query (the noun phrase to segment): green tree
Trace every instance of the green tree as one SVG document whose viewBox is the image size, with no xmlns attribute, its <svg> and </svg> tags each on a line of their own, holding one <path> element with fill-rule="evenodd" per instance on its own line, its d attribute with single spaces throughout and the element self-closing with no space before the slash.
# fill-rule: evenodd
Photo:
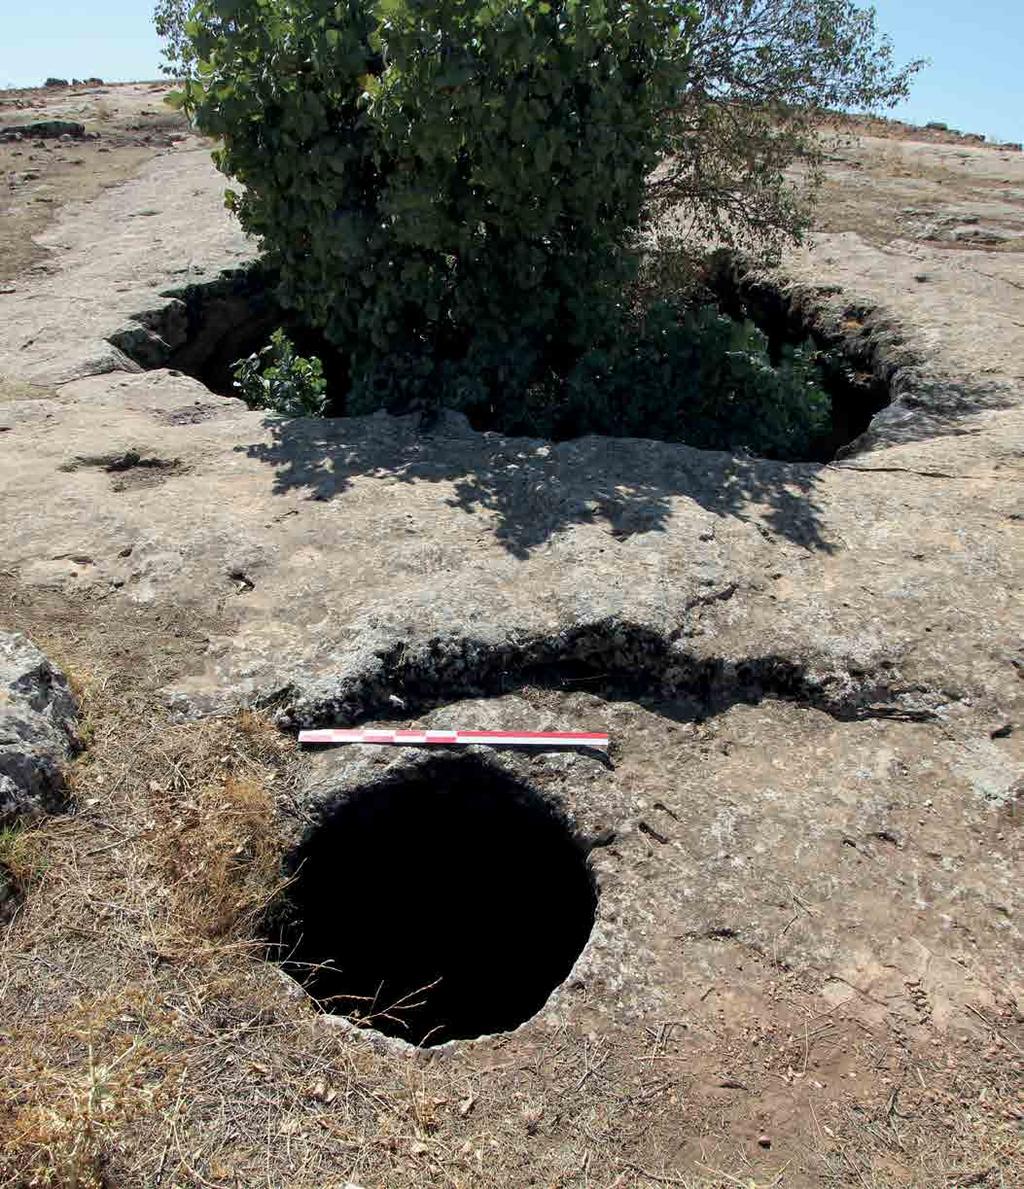
<svg viewBox="0 0 1024 1189">
<path fill-rule="evenodd" d="M 585 400 L 582 375 L 638 375 L 635 333 L 646 334 L 648 297 L 634 284 L 646 259 L 648 282 L 686 262 L 689 243 L 745 242 L 771 250 L 805 226 L 805 186 L 787 180 L 786 168 L 800 157 L 816 164 L 815 118 L 822 107 L 883 106 L 905 93 L 914 66 L 899 70 L 870 10 L 847 0 L 455 0 L 195 0 L 161 0 L 186 79 L 180 98 L 201 131 L 219 139 L 215 162 L 241 185 L 227 200 L 279 276 L 282 302 L 334 344 L 348 370 L 347 409 L 410 407 L 420 400 L 494 411 L 496 424 L 521 425 L 523 411 Z M 731 336 L 694 323 L 681 336 L 659 332 L 653 343 L 736 352 Z M 743 408 L 766 370 L 748 335 L 757 365 L 743 374 Z M 803 375 L 766 396 L 779 411 L 791 387 L 805 404 Z M 704 374 L 735 378 L 737 369 L 710 361 Z"/>
<path fill-rule="evenodd" d="M 260 239 L 271 264 L 281 275 L 281 297 L 346 355 L 351 375 L 350 408 L 405 403 L 428 390 L 454 405 L 471 405 L 499 390 L 516 390 L 585 348 L 613 314 L 636 267 L 632 246 L 643 212 L 644 182 L 663 148 L 658 116 L 687 83 L 688 35 L 696 12 L 681 0 L 376 0 L 198 0 L 187 29 L 199 62 L 198 77 L 186 82 L 185 101 L 201 130 L 222 140 L 217 165 L 246 187 L 229 198 L 245 229 Z"/>
<path fill-rule="evenodd" d="M 821 131 L 823 113 L 885 110 L 903 98 L 923 62 L 897 65 L 891 42 L 878 31 L 875 10 L 850 0 L 700 0 L 700 18 L 692 33 L 690 75 L 677 103 L 663 114 L 666 142 L 662 163 L 648 186 L 648 220 L 662 246 L 675 255 L 681 243 L 735 245 L 773 257 L 785 242 L 799 239 L 809 224 L 823 154 L 830 141 Z"/>
<path fill-rule="evenodd" d="M 195 59 L 191 41 L 186 28 L 191 10 L 191 0 L 157 0 L 153 16 L 154 25 L 157 33 L 164 41 L 163 56 L 165 60 L 160 70 L 171 77 L 183 79 L 188 77 L 192 72 Z"/>
</svg>

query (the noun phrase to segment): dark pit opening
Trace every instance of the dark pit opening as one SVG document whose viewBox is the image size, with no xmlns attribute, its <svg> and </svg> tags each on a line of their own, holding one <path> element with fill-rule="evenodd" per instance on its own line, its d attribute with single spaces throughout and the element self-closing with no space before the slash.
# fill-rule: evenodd
<svg viewBox="0 0 1024 1189">
<path fill-rule="evenodd" d="M 349 795 L 328 814 L 291 858 L 294 875 L 283 903 L 273 908 L 268 932 L 281 965 L 327 1009 L 385 1033 L 424 1047 L 514 1029 L 540 1011 L 552 991 L 567 978 L 592 929 L 597 895 L 584 848 L 562 816 L 539 795 L 494 766 L 466 757 L 446 757 Z"/>
<path fill-rule="evenodd" d="M 109 337 L 109 341 L 145 369 L 168 367 L 185 372 L 219 395 L 237 396 L 233 374 L 235 363 L 265 347 L 273 331 L 283 326 L 301 354 L 321 358 L 330 391 L 344 391 L 348 382 L 338 355 L 322 335 L 303 324 L 276 300 L 278 278 L 272 270 L 257 264 L 223 273 L 212 281 L 194 283 L 162 294 L 171 303 L 135 315 L 130 323 Z"/>
<path fill-rule="evenodd" d="M 887 345 L 869 324 L 875 310 L 851 305 L 845 309 L 845 323 L 824 325 L 806 305 L 806 293 L 800 290 L 784 291 L 757 273 L 744 274 L 730 253 L 718 252 L 709 261 L 705 280 L 710 294 L 720 310 L 736 321 L 750 320 L 767 336 L 771 362 L 777 366 L 784 349 L 811 342 L 821 354 L 818 363 L 823 387 L 831 404 L 831 427 L 811 446 L 804 461 L 829 462 L 866 432 L 874 416 L 892 403 L 896 365 L 884 359 L 886 349 L 900 344 L 891 338 Z"/>
<path fill-rule="evenodd" d="M 133 321 L 110 336 L 109 341 L 144 368 L 168 367 L 184 371 L 218 394 L 236 396 L 232 370 L 237 361 L 264 348 L 274 329 L 283 326 L 301 355 L 318 357 L 322 362 L 332 409 L 342 415 L 349 381 L 342 355 L 323 337 L 279 304 L 275 294 L 277 278 L 273 271 L 259 263 L 163 294 L 173 304 L 135 315 Z M 777 366 L 786 347 L 812 343 L 818 350 L 818 381 L 831 403 L 830 429 L 812 439 L 805 448 L 783 455 L 791 461 L 828 462 L 866 431 L 874 415 L 892 402 L 895 365 L 886 364 L 876 336 L 866 331 L 861 337 L 823 327 L 803 304 L 762 277 L 753 281 L 741 275 L 730 252 L 711 255 L 704 277 L 703 298 L 735 321 L 751 320 L 767 337 L 771 362 Z M 479 409 L 469 411 L 471 424 L 479 431 L 496 428 Z M 556 440 L 577 436 L 569 429 L 553 434 Z M 851 320 L 870 311 L 850 310 Z"/>
</svg>

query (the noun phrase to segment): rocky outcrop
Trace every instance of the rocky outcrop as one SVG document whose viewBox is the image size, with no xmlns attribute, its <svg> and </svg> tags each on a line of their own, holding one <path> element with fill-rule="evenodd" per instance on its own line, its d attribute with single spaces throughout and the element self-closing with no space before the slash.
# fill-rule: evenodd
<svg viewBox="0 0 1024 1189">
<path fill-rule="evenodd" d="M 56 139 L 64 136 L 68 136 L 74 139 L 82 139 L 85 135 L 85 126 L 77 121 L 54 119 L 18 125 L 7 126 L 0 130 L 0 135 L 8 136 L 17 134 L 22 137 L 33 137 L 41 139 Z"/>
<path fill-rule="evenodd" d="M 65 676 L 22 634 L 0 632 L 0 828 L 19 819 L 58 809 L 64 803 L 65 787 L 62 766 L 65 759 L 80 747 L 75 725 L 77 706 Z"/>
</svg>

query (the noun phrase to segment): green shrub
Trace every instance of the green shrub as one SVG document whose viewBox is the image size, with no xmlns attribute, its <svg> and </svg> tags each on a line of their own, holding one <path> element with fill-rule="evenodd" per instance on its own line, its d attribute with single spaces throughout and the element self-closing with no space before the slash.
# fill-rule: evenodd
<svg viewBox="0 0 1024 1189">
<path fill-rule="evenodd" d="M 775 458 L 804 457 L 831 426 L 831 402 L 824 389 L 818 354 L 812 345 L 784 348 L 777 364 L 772 361 L 767 337 L 750 321 L 737 322 L 709 306 L 683 311 L 666 302 L 653 306 L 639 326 L 608 337 L 606 345 L 586 352 L 566 378 L 552 377 L 549 384 L 534 386 L 524 407 L 499 411 L 497 426 L 509 432 L 525 432 L 560 438 L 596 433 L 679 441 L 701 448 L 737 450 Z"/>
<path fill-rule="evenodd" d="M 281 328 L 271 334 L 270 342 L 258 352 L 238 361 L 233 367 L 234 385 L 240 395 L 251 407 L 268 409 L 289 416 L 322 416 L 327 409 L 326 384 L 320 359 L 316 357 L 305 358 L 296 354 L 294 345 Z"/>
<path fill-rule="evenodd" d="M 682 313 L 662 304 L 636 313 L 658 293 L 678 293 L 679 264 L 690 267 L 680 226 L 723 241 L 739 238 L 771 250 L 806 226 L 806 209 L 786 170 L 798 157 L 813 170 L 821 160 L 816 131 L 821 106 L 886 106 L 905 94 L 916 64 L 899 71 L 870 10 L 848 0 L 422 0 L 158 0 L 157 17 L 172 61 L 187 75 L 179 98 L 202 132 L 220 139 L 215 162 L 243 187 L 226 198 L 280 277 L 280 301 L 339 354 L 331 373 L 347 376 L 345 391 L 331 394 L 331 411 L 404 410 L 441 403 L 464 409 L 482 423 L 534 433 L 636 433 L 785 457 L 799 455 L 824 428 L 828 412 L 810 350 L 792 351 L 773 367 L 763 335 L 711 312 Z M 325 406 L 322 389 L 300 399 L 251 361 L 241 380 L 254 403 L 305 413 Z M 646 268 L 637 286 L 642 241 Z"/>
<path fill-rule="evenodd" d="M 565 366 L 590 345 L 616 309 L 637 266 L 633 243 L 643 209 L 645 180 L 662 150 L 658 115 L 685 84 L 693 5 L 676 0 L 199 0 L 188 28 L 199 60 L 196 77 L 185 82 L 184 101 L 202 132 L 220 138 L 217 165 L 245 186 L 228 200 L 281 275 L 280 299 L 340 350 L 351 378 L 349 410 L 405 406 L 417 397 L 461 405 L 482 396 L 516 399 L 535 377 Z"/>
</svg>

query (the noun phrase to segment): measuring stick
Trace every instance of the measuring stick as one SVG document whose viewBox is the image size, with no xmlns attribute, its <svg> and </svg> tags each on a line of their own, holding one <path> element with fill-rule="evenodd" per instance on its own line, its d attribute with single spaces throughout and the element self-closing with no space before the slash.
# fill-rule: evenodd
<svg viewBox="0 0 1024 1189">
<path fill-rule="evenodd" d="M 574 732 L 441 730 L 323 729 L 300 730 L 297 741 L 306 744 L 343 744 L 356 743 L 406 746 L 431 745 L 478 745 L 556 748 L 591 748 L 607 752 L 610 740 L 607 734 L 591 732 Z"/>
</svg>

